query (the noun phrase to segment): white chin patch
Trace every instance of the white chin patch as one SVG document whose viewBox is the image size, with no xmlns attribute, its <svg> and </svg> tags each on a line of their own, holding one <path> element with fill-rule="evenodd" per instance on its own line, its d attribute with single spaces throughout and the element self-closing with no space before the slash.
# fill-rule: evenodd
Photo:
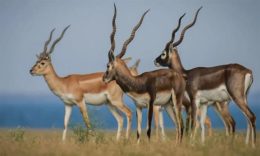
<svg viewBox="0 0 260 156">
<path fill-rule="evenodd" d="M 39 75 L 35 73 L 31 73 L 32 76 L 39 76 Z"/>
<path fill-rule="evenodd" d="M 105 83 L 109 83 L 111 81 L 108 79 L 104 79 L 104 80 Z"/>
<path fill-rule="evenodd" d="M 155 62 L 154 63 L 156 67 L 160 67 L 161 65 L 159 63 Z"/>
</svg>

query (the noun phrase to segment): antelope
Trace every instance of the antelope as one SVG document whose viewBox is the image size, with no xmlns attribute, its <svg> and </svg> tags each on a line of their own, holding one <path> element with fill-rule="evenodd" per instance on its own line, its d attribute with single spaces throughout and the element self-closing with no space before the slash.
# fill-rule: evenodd
<svg viewBox="0 0 260 156">
<path fill-rule="evenodd" d="M 147 134 L 149 141 L 151 136 L 151 122 L 153 114 L 153 105 L 158 106 L 162 106 L 166 108 L 166 110 L 171 118 L 176 124 L 177 135 L 176 136 L 176 142 L 180 143 L 182 138 L 183 132 L 183 124 L 180 111 L 181 111 L 182 96 L 185 90 L 185 81 L 181 74 L 173 70 L 169 69 L 162 69 L 143 73 L 134 77 L 122 59 L 126 52 L 128 44 L 133 40 L 136 32 L 141 25 L 145 15 L 150 11 L 148 9 L 142 16 L 137 25 L 133 29 L 130 36 L 124 43 L 121 52 L 116 56 L 114 55 L 115 45 L 115 40 L 114 38 L 116 30 L 115 15 L 114 16 L 112 23 L 113 30 L 110 36 L 111 47 L 108 54 L 109 61 L 107 65 L 107 69 L 103 77 L 104 82 L 108 83 L 114 80 L 121 88 L 125 92 L 131 97 L 136 100 L 138 104 L 142 104 L 144 107 L 148 107 L 148 125 Z M 137 134 L 138 141 L 141 134 L 138 129 Z M 175 111 L 172 109 L 175 108 Z"/>
<path fill-rule="evenodd" d="M 215 110 L 220 117 L 224 123 L 226 130 L 226 135 L 228 136 L 235 133 L 235 121 L 231 115 L 230 115 L 227 105 L 218 103 L 217 102 L 213 105 L 215 106 Z M 190 123 L 191 119 L 191 102 L 187 95 L 183 97 L 183 105 L 185 109 L 187 115 L 186 122 L 186 133 L 187 135 L 191 127 Z M 181 23 L 182 18 L 187 14 L 185 13 L 179 18 L 177 27 L 173 30 L 171 40 L 166 44 L 165 51 L 168 51 L 170 47 L 169 48 L 170 45 L 173 41 L 175 37 L 175 33 L 179 30 Z M 209 117 L 207 116 L 206 115 L 204 126 L 205 124 L 208 128 L 208 133 L 210 137 L 212 134 L 211 122 Z M 156 66 L 160 66 L 160 64 L 156 62 L 160 62 L 165 63 L 160 59 L 162 59 L 167 56 L 163 54 L 162 54 L 155 60 L 155 64 Z M 196 133 L 199 126 L 199 124 L 196 124 L 195 131 Z M 170 58 L 167 58 L 171 61 L 173 61 L 173 58 L 171 58 L 173 56 L 169 56 Z M 168 65 L 164 65 L 167 66 L 171 69 L 174 69 L 170 66 Z M 197 11 L 197 15 L 199 13 L 200 9 Z M 199 110 L 198 115 L 202 114 L 201 113 Z"/>
<path fill-rule="evenodd" d="M 194 123 L 196 119 L 197 121 L 199 109 L 201 111 L 200 124 L 202 133 L 201 134 L 201 140 L 203 144 L 205 141 L 205 133 L 204 122 L 207 112 L 207 107 L 211 104 L 215 104 L 218 108 L 225 121 L 233 126 L 231 130 L 235 131 L 234 126 L 234 121 L 228 110 L 228 105 L 229 101 L 233 100 L 243 113 L 248 121 L 247 127 L 246 144 L 248 144 L 251 135 L 252 142 L 252 146 L 255 147 L 256 137 L 256 129 L 255 125 L 256 117 L 249 107 L 247 100 L 247 95 L 251 86 L 253 82 L 253 75 L 251 70 L 239 64 L 229 64 L 212 67 L 198 67 L 188 70 L 183 67 L 180 57 L 178 53 L 177 47 L 183 40 L 186 30 L 193 26 L 196 21 L 198 13 L 201 8 L 196 12 L 194 20 L 182 30 L 179 40 L 173 43 L 175 36 L 175 32 L 173 32 L 171 40 L 167 44 L 161 55 L 158 56 L 154 61 L 155 65 L 168 67 L 181 73 L 186 77 L 186 90 L 188 95 L 189 95 L 192 106 L 192 126 Z M 195 131 L 193 125 L 193 133 L 192 137 L 194 138 Z"/>
<path fill-rule="evenodd" d="M 51 91 L 63 101 L 65 106 L 64 125 L 62 140 L 65 141 L 69 122 L 72 110 L 72 106 L 76 105 L 79 109 L 82 115 L 85 124 L 88 129 L 91 129 L 91 125 L 88 114 L 86 104 L 92 104 L 90 105 L 100 106 L 107 103 L 108 107 L 115 118 L 117 122 L 118 126 L 116 140 L 119 140 L 123 127 L 123 117 L 120 112 L 120 111 L 125 114 L 127 119 L 126 138 L 128 138 L 130 132 L 132 120 L 132 113 L 130 109 L 124 104 L 123 99 L 123 92 L 114 80 L 109 83 L 104 83 L 102 79 L 104 73 L 100 72 L 89 74 L 81 75 L 77 74 L 69 75 L 65 77 L 61 77 L 57 75 L 52 64 L 51 59 L 51 53 L 53 52 L 56 45 L 63 37 L 65 33 L 69 26 L 67 26 L 62 32 L 60 36 L 54 41 L 49 50 L 48 49 L 48 45 L 52 38 L 53 33 L 55 29 L 51 31 L 49 38 L 45 43 L 43 52 L 37 55 L 37 60 L 35 64 L 30 71 L 31 75 L 36 76 L 43 76 L 45 80 Z"/>
<path fill-rule="evenodd" d="M 156 133 L 156 137 L 158 140 L 159 136 L 159 129 L 161 130 L 161 134 L 162 140 L 165 140 L 166 137 L 164 127 L 163 117 L 162 110 L 161 106 L 154 106 L 153 109 L 154 117 L 154 121 Z M 138 97 L 130 93 L 127 93 L 128 96 L 134 101 L 136 105 L 136 109 L 137 125 L 137 131 L 138 131 L 137 135 L 138 139 L 137 143 L 139 144 L 140 142 L 141 129 L 142 121 L 142 109 L 147 108 L 148 104 L 144 105 L 143 103 L 139 103 Z M 133 76 L 137 76 L 138 74 L 137 66 L 138 68 L 140 61 L 140 59 L 139 58 L 133 66 L 129 68 L 131 73 Z M 147 126 L 148 128 L 148 125 Z"/>
<path fill-rule="evenodd" d="M 154 111 L 154 120 L 156 132 L 156 137 L 159 138 L 159 129 L 161 129 L 161 131 L 162 139 L 164 140 L 166 136 L 165 133 L 163 119 L 162 108 L 159 106 L 154 106 L 153 109 L 154 107 L 153 113 Z M 140 135 L 141 133 L 141 131 L 142 109 L 147 107 L 141 106 L 143 105 L 138 105 L 138 101 L 136 99 L 137 97 L 134 98 L 132 94 L 128 93 L 127 94 L 135 101 L 137 112 L 137 118 L 138 124 L 137 128 L 139 132 Z M 138 75 L 138 71 L 137 68 L 140 62 L 140 59 L 136 61 L 136 62 L 133 66 L 129 68 L 131 73 L 133 76 L 137 76 Z M 190 113 L 190 103 L 186 97 L 183 97 L 183 106 L 185 109 L 187 115 Z M 209 117 L 207 116 L 204 124 L 207 126 L 208 130 L 208 135 L 211 136 L 212 136 L 212 130 L 211 121 Z M 188 134 L 189 128 L 189 122 L 190 118 L 187 116 L 186 123 L 186 127 L 185 125 L 186 130 L 186 134 Z M 138 140 L 138 144 L 140 141 L 141 140 Z M 125 61 L 124 61 L 124 62 L 128 63 Z M 126 60 L 125 58 L 124 60 Z"/>
</svg>

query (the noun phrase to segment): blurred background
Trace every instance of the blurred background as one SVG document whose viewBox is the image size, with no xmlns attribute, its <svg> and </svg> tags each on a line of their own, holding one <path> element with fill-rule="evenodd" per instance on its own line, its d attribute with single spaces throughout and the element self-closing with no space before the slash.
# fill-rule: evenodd
<svg viewBox="0 0 260 156">
<path fill-rule="evenodd" d="M 133 60 L 130 65 L 137 59 L 142 59 L 139 68 L 140 73 L 156 69 L 153 63 L 154 58 L 159 55 L 171 37 L 171 31 L 176 27 L 178 18 L 186 12 L 182 27 L 187 24 L 193 19 L 195 12 L 199 7 L 203 6 L 195 26 L 189 29 L 182 44 L 178 47 L 184 67 L 188 69 L 200 66 L 212 66 L 231 63 L 239 63 L 252 70 L 254 74 L 254 82 L 251 88 L 248 99 L 250 107 L 256 115 L 260 114 L 260 107 L 259 103 L 260 97 L 260 41 L 260 2 L 256 0 L 202 0 L 198 1 L 182 0 L 133 0 L 129 1 L 109 0 L 104 1 L 98 0 L 22 0 L 0 0 L 0 74 L 0 128 L 10 128 L 20 126 L 28 128 L 63 128 L 64 107 L 61 101 L 53 95 L 42 77 L 34 77 L 29 74 L 29 70 L 35 63 L 37 54 L 43 50 L 43 46 L 49 35 L 51 29 L 56 28 L 54 39 L 67 25 L 72 24 L 60 43 L 56 47 L 52 57 L 52 62 L 57 73 L 61 76 L 76 73 L 89 73 L 104 71 L 108 60 L 107 53 L 110 47 L 109 36 L 112 30 L 111 22 L 113 14 L 113 3 L 115 2 L 118 10 L 116 40 L 116 52 L 120 51 L 123 43 L 129 36 L 132 29 L 144 11 L 151 8 L 133 41 L 128 47 L 126 56 L 131 56 Z M 89 112 L 92 120 L 97 120 L 102 123 L 102 128 L 112 129 L 116 127 L 116 122 L 105 105 L 101 107 L 90 107 Z M 230 110 L 236 121 L 238 129 L 246 129 L 246 120 L 235 104 L 231 103 Z M 223 124 L 211 107 L 209 113 L 214 128 L 222 128 Z M 77 123 L 82 122 L 81 116 L 77 108 L 74 108 L 72 116 L 71 123 Z M 134 120 L 133 127 L 136 127 L 135 106 L 129 98 L 125 97 L 126 104 L 132 109 Z M 166 127 L 173 127 L 169 118 L 165 115 Z M 259 120 L 257 120 L 257 128 L 260 128 Z"/>
</svg>

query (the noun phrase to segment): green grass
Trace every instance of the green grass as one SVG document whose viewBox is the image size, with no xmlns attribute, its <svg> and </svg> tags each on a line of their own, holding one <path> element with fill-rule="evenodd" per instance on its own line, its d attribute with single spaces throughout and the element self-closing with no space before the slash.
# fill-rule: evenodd
<svg viewBox="0 0 260 156">
<path fill-rule="evenodd" d="M 249 156 L 254 155 L 259 155 L 260 151 L 259 146 L 260 142 L 258 138 L 256 148 L 252 148 L 244 144 L 245 136 L 245 132 L 237 132 L 233 141 L 231 137 L 226 137 L 223 131 L 215 130 L 212 137 L 206 137 L 206 141 L 205 145 L 201 145 L 199 141 L 199 137 L 196 138 L 197 142 L 191 144 L 188 137 L 184 137 L 182 144 L 178 145 L 175 144 L 175 135 L 174 130 L 167 130 L 167 141 L 156 140 L 153 133 L 151 142 L 149 142 L 143 132 L 141 144 L 137 145 L 136 142 L 136 134 L 133 130 L 129 140 L 121 139 L 118 143 L 115 139 L 116 131 L 97 131 L 89 133 L 82 127 L 73 126 L 69 131 L 66 142 L 62 142 L 61 139 L 62 131 L 54 129 L 46 130 L 33 130 L 20 128 L 11 130 L 5 129 L 0 130 L 0 156 L 11 155 L 9 156 L 18 155 L 32 156 L 39 155 L 98 155 L 102 156 L 127 155 L 131 156 L 144 155 L 149 156 L 154 155 L 159 156 L 164 155 L 191 156 L 189 155 L 196 156 L 206 155 L 215 156 L 228 156 L 232 155 L 236 156 L 245 155 Z"/>
</svg>

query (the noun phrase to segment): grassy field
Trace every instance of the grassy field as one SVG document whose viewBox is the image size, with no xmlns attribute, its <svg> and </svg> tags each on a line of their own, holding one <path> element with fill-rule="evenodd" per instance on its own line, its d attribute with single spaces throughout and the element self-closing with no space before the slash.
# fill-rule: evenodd
<svg viewBox="0 0 260 156">
<path fill-rule="evenodd" d="M 219 131 L 215 130 L 213 136 L 207 138 L 206 144 L 202 145 L 198 142 L 191 145 L 188 138 L 185 137 L 182 144 L 178 145 L 175 144 L 175 134 L 172 129 L 167 131 L 167 137 L 166 141 L 156 140 L 154 135 L 150 143 L 143 133 L 142 141 L 138 146 L 136 143 L 136 133 L 133 131 L 129 140 L 122 139 L 118 142 L 115 141 L 115 131 L 96 131 L 94 135 L 86 134 L 85 130 L 81 127 L 74 127 L 69 131 L 67 139 L 65 143 L 61 141 L 61 130 L 52 129 L 48 130 L 33 130 L 17 128 L 19 129 L 0 129 L 0 156 L 11 155 L 22 155 L 26 156 L 33 155 L 69 155 L 98 155 L 102 156 L 123 155 L 135 156 L 140 155 L 145 155 L 149 156 L 154 155 L 158 156 L 165 155 L 172 155 L 199 156 L 203 155 L 218 156 L 228 156 L 232 155 L 239 156 L 247 155 L 248 156 L 260 154 L 260 149 L 258 148 L 260 143 L 259 139 L 257 139 L 257 145 L 255 149 L 251 148 L 251 146 L 247 146 L 244 144 L 245 132 L 237 132 L 237 133 L 233 141 L 230 137 L 226 137 L 223 131 Z"/>
</svg>

